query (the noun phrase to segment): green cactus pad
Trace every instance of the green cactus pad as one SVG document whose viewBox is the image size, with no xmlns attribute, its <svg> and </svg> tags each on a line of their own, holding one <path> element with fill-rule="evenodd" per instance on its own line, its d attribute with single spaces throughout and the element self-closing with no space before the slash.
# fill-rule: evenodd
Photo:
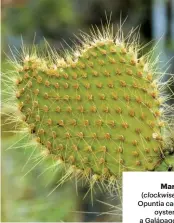
<svg viewBox="0 0 174 223">
<path fill-rule="evenodd" d="M 28 124 L 32 134 L 36 135 L 36 141 L 44 146 L 45 149 L 53 158 L 73 167 L 85 176 L 95 176 L 96 179 L 103 179 L 120 178 L 123 171 L 135 171 L 152 170 L 160 164 L 162 155 L 162 143 L 160 113 L 159 108 L 160 106 L 159 93 L 156 86 L 153 81 L 153 75 L 142 58 L 137 59 L 136 52 L 130 48 L 114 42 L 113 40 L 99 40 L 91 45 L 85 46 L 79 56 L 65 63 L 60 67 L 49 65 L 43 60 L 38 61 L 30 59 L 24 62 L 23 68 L 19 71 L 20 77 L 17 81 L 17 90 L 16 95 L 19 101 L 19 108 L 24 115 L 24 120 Z"/>
</svg>

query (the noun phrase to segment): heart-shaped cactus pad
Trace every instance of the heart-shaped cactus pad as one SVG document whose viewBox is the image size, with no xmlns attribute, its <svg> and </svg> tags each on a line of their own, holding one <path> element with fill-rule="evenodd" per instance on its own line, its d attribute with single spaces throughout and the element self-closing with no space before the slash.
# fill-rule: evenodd
<svg viewBox="0 0 174 223">
<path fill-rule="evenodd" d="M 41 144 L 50 156 L 68 166 L 88 179 L 107 180 L 116 179 L 120 178 L 123 171 L 136 171 L 153 170 L 161 163 L 163 139 L 161 135 L 162 124 L 161 120 L 159 91 L 153 79 L 153 71 L 144 57 L 138 58 L 136 48 L 114 40 L 105 38 L 106 39 L 98 39 L 90 43 L 85 43 L 83 47 L 72 58 L 68 57 L 64 59 L 58 58 L 57 64 L 48 62 L 46 58 L 40 58 L 36 56 L 27 57 L 23 59 L 22 67 L 19 71 L 19 76 L 16 82 L 16 94 L 19 104 L 19 108 L 24 117 L 24 121 L 28 124 L 30 131 L 36 138 L 37 143 Z"/>
</svg>

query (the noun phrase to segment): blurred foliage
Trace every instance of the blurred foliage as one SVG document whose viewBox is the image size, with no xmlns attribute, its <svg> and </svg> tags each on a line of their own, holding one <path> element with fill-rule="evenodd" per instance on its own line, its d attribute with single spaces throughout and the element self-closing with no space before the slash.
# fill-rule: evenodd
<svg viewBox="0 0 174 223">
<path fill-rule="evenodd" d="M 52 194 L 48 196 L 51 191 L 56 185 L 55 183 L 59 178 L 60 173 L 55 174 L 52 170 L 48 170 L 46 173 L 42 174 L 50 164 L 49 161 L 39 164 L 34 168 L 32 167 L 38 163 L 37 157 L 40 152 L 31 147 L 24 147 L 24 144 L 28 143 L 27 139 L 22 140 L 16 135 L 7 141 L 3 141 L 2 150 L 2 158 L 3 156 L 2 166 L 2 222 L 6 221 L 11 222 L 19 221 L 20 222 L 25 221 L 30 222 L 35 221 L 58 221 L 78 221 L 77 215 L 72 212 L 72 211 L 76 210 L 77 202 L 75 190 L 74 186 L 70 186 L 65 184 L 63 188 L 59 188 L 59 190 L 55 190 Z M 29 174 L 25 174 L 29 171 Z"/>
<path fill-rule="evenodd" d="M 68 25 L 72 26 L 75 22 L 75 15 L 73 10 L 72 9 L 72 5 L 70 0 L 39 0 L 37 1 L 33 0 L 31 1 L 27 1 L 27 3 L 22 6 L 18 7 L 9 7 L 5 9 L 5 18 L 6 25 L 11 28 L 10 29 L 9 31 L 13 32 L 13 34 L 17 35 L 21 35 L 21 34 L 25 36 L 33 37 L 35 32 L 38 30 L 41 30 L 43 35 L 48 36 L 45 34 L 49 33 L 49 35 L 55 36 L 57 32 L 61 32 L 58 30 Z"/>
<path fill-rule="evenodd" d="M 72 36 L 72 33 L 77 33 L 77 29 L 81 28 L 84 30 L 93 24 L 101 25 L 101 19 L 105 24 L 106 20 L 106 15 L 109 17 L 112 12 L 112 21 L 117 24 L 122 18 L 122 22 L 128 16 L 129 16 L 126 22 L 126 26 L 129 31 L 132 26 L 136 27 L 136 26 L 141 24 L 143 32 L 144 37 L 147 33 L 148 39 L 151 31 L 149 25 L 149 18 L 151 6 L 151 0 L 144 1 L 142 0 L 137 1 L 135 0 L 113 1 L 114 0 L 88 0 L 84 1 L 78 0 L 32 0 L 28 0 L 23 4 L 9 5 L 3 9 L 3 22 L 8 29 L 8 34 L 15 35 L 21 35 L 31 41 L 33 40 L 35 34 L 37 34 L 41 39 L 44 35 L 45 38 L 55 40 L 59 40 L 62 38 L 67 39 Z"/>
</svg>

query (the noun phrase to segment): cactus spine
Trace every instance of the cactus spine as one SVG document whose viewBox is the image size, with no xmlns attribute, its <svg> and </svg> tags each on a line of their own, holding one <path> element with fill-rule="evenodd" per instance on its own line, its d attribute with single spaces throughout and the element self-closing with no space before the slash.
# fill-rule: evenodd
<svg viewBox="0 0 174 223">
<path fill-rule="evenodd" d="M 120 179 L 123 171 L 148 171 L 153 170 L 161 164 L 165 156 L 165 138 L 162 133 L 163 129 L 167 128 L 168 124 L 165 120 L 165 112 L 162 112 L 160 108 L 164 105 L 164 101 L 161 95 L 160 85 L 155 78 L 156 73 L 154 64 L 149 62 L 149 55 L 139 57 L 139 48 L 135 42 L 128 43 L 122 38 L 122 34 L 114 37 L 107 27 L 102 33 L 98 30 L 91 35 L 93 37 L 83 36 L 82 46 L 77 49 L 71 57 L 69 53 L 62 59 L 54 53 L 50 56 L 46 58 L 37 56 L 37 50 L 33 53 L 25 55 L 21 63 L 15 65 L 17 69 L 16 87 L 15 88 L 18 107 L 22 115 L 22 119 L 40 147 L 44 156 L 53 158 L 58 165 L 65 165 L 66 169 L 66 176 L 62 178 L 62 182 L 67 178 L 73 175 L 83 179 L 84 178 L 92 185 L 97 181 L 113 184 Z"/>
</svg>

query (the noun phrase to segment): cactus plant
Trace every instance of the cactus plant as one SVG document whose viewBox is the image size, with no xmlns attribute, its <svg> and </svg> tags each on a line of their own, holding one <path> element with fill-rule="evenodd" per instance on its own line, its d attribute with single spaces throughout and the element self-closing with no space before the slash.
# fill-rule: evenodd
<svg viewBox="0 0 174 223">
<path fill-rule="evenodd" d="M 166 130 L 171 128 L 171 120 L 166 110 L 170 108 L 166 103 L 168 97 L 164 95 L 164 86 L 157 75 L 156 66 L 157 61 L 151 63 L 150 54 L 139 56 L 141 48 L 138 44 L 135 36 L 124 38 L 121 31 L 114 37 L 112 30 L 109 26 L 101 31 L 97 29 L 93 31 L 91 36 L 86 35 L 82 35 L 81 46 L 76 49 L 72 55 L 68 52 L 63 59 L 56 53 L 50 49 L 46 56 L 39 56 L 36 48 L 33 48 L 29 54 L 25 52 L 20 62 L 14 63 L 16 72 L 14 90 L 11 97 L 12 101 L 16 103 L 22 122 L 22 129 L 34 137 L 36 144 L 38 144 L 41 150 L 41 157 L 51 157 L 57 166 L 65 166 L 66 172 L 59 183 L 62 183 L 71 176 L 76 176 L 77 180 L 84 179 L 92 186 L 97 182 L 101 182 L 103 185 L 107 184 L 107 188 L 116 184 L 121 178 L 123 171 L 151 171 L 156 169 L 165 161 L 166 147 Z M 165 84 L 169 84 L 170 80 Z"/>
</svg>

